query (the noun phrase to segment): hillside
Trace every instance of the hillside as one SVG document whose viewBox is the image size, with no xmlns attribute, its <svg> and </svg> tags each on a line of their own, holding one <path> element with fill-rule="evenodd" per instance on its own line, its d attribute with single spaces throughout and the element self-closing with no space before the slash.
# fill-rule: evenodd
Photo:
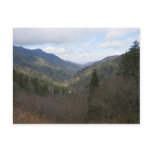
<svg viewBox="0 0 152 152">
<path fill-rule="evenodd" d="M 71 84 L 70 85 L 75 88 L 75 87 L 80 89 L 79 90 L 86 88 L 90 87 L 89 86 L 89 81 L 90 81 L 93 69 L 96 69 L 97 71 L 100 82 L 104 81 L 104 80 L 109 78 L 113 76 L 117 73 L 117 69 L 118 65 L 119 56 L 109 56 L 111 57 L 107 57 L 101 60 L 94 63 L 93 64 L 83 68 L 83 69 L 80 70 L 76 73 L 71 81 Z"/>
<path fill-rule="evenodd" d="M 63 60 L 53 54 L 50 54 L 46 53 L 39 49 L 32 50 L 26 49 L 22 47 L 13 46 L 13 60 L 14 68 L 25 72 L 26 70 L 27 72 L 27 73 L 32 71 L 34 72 L 36 76 L 39 72 L 41 76 L 42 75 L 45 75 L 57 81 L 63 81 L 72 77 L 77 71 L 81 69 L 81 67 L 77 65 Z"/>
</svg>

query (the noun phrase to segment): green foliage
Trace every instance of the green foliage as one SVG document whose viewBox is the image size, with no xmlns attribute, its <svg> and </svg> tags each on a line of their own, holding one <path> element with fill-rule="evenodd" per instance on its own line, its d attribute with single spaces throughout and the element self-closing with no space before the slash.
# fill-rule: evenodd
<svg viewBox="0 0 152 152">
<path fill-rule="evenodd" d="M 66 95 L 68 91 L 69 90 L 65 87 L 61 87 L 62 96 Z"/>
<path fill-rule="evenodd" d="M 93 120 L 91 119 L 94 118 L 96 114 L 96 113 L 98 110 L 99 109 L 97 105 L 96 107 L 92 102 L 92 101 L 95 91 L 98 91 L 96 90 L 99 86 L 99 80 L 97 75 L 97 71 L 94 69 L 92 73 L 92 75 L 90 83 L 89 97 L 88 100 L 88 106 L 87 119 L 86 117 L 87 121 Z"/>
<path fill-rule="evenodd" d="M 99 86 L 99 80 L 97 74 L 97 72 L 94 68 L 92 75 L 91 81 L 90 84 L 90 88 L 91 90 Z"/>
<path fill-rule="evenodd" d="M 37 78 L 31 78 L 31 82 L 32 82 L 36 92 L 37 93 L 39 94 L 40 93 L 39 90 L 40 85 Z"/>
<path fill-rule="evenodd" d="M 17 71 L 14 68 L 13 71 L 13 81 L 21 88 L 28 92 L 33 92 L 32 88 L 30 87 L 31 85 L 31 83 L 34 88 L 35 92 L 39 95 L 47 95 L 49 93 L 49 89 L 47 83 L 44 81 L 37 79 L 39 78 L 33 77 L 34 78 L 27 76 L 29 75 L 26 75 Z M 13 89 L 15 92 L 16 93 L 18 89 L 17 89 L 14 84 L 14 89 Z"/>
<path fill-rule="evenodd" d="M 31 78 L 31 80 L 34 86 L 35 90 L 36 93 L 40 95 L 47 95 L 49 93 L 49 89 L 47 84 L 45 82 L 41 81 L 37 78 L 33 77 L 35 78 Z"/>
<path fill-rule="evenodd" d="M 127 76 L 135 78 L 137 81 L 139 78 L 139 65 L 140 49 L 139 42 L 135 41 L 133 45 L 129 50 L 129 52 L 128 52 L 121 56 L 123 57 L 120 58 L 119 69 L 119 74 L 123 75 L 123 77 L 129 77 Z"/>
<path fill-rule="evenodd" d="M 103 82 L 104 80 L 114 76 L 117 71 L 118 63 L 117 58 L 118 60 L 118 56 L 113 56 L 106 58 L 94 64 L 84 68 L 78 72 L 77 73 L 74 78 L 77 81 L 73 81 L 75 82 L 70 84 L 70 85 L 77 89 L 82 90 L 84 89 L 88 91 L 90 84 L 90 80 L 92 76 L 92 73 L 93 69 L 97 69 L 96 70 L 98 74 L 98 78 L 100 82 Z"/>
<path fill-rule="evenodd" d="M 28 76 L 21 73 L 18 73 L 14 68 L 13 71 L 13 78 L 14 82 L 17 82 L 20 87 L 26 89 L 28 89 L 28 85 L 27 84 L 29 80 L 29 77 Z"/>
<path fill-rule="evenodd" d="M 56 86 L 54 86 L 54 93 L 55 95 L 60 93 L 60 87 Z"/>
<path fill-rule="evenodd" d="M 89 87 L 89 97 L 88 101 L 90 102 L 95 91 L 95 90 L 99 85 L 99 80 L 97 75 L 97 71 L 94 69 L 92 73 L 92 75 Z"/>
<path fill-rule="evenodd" d="M 69 93 L 68 89 L 67 88 L 67 87 L 62 86 L 58 85 L 54 85 L 53 88 L 53 93 L 54 95 L 67 96 Z"/>
<path fill-rule="evenodd" d="M 39 90 L 41 90 L 41 94 L 48 94 L 49 92 L 48 85 L 45 83 L 41 85 L 41 89 Z"/>
<path fill-rule="evenodd" d="M 18 47 L 13 47 L 13 64 L 19 66 L 23 68 L 28 68 L 38 73 L 40 73 L 57 81 L 59 81 L 61 82 L 72 77 L 81 67 L 79 67 L 79 66 L 69 62 L 67 62 L 53 55 L 52 56 L 46 53 L 42 52 L 39 55 L 38 53 L 35 49 L 35 51 L 30 51 L 30 50 Z"/>
</svg>

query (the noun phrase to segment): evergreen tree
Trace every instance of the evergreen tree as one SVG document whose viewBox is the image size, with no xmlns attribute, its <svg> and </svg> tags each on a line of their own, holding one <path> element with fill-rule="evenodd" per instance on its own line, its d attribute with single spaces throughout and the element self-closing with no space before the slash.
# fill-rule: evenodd
<svg viewBox="0 0 152 152">
<path fill-rule="evenodd" d="M 93 89 L 99 86 L 99 80 L 97 74 L 97 72 L 94 68 L 92 75 L 91 81 L 90 84 L 90 88 L 94 88 Z"/>
<path fill-rule="evenodd" d="M 88 102 L 88 109 L 87 113 L 86 122 L 89 122 L 94 120 L 98 114 L 98 112 L 100 108 L 93 102 L 92 103 L 93 97 L 94 95 L 95 97 L 95 92 L 96 90 L 99 86 L 99 80 L 97 75 L 97 71 L 94 69 L 92 73 L 92 75 L 90 83 L 89 95 Z"/>
<path fill-rule="evenodd" d="M 38 80 L 35 76 L 34 78 L 31 78 L 31 82 L 32 82 L 36 93 L 39 94 L 40 93 L 39 90 L 40 85 Z"/>
<path fill-rule="evenodd" d="M 132 77 L 136 79 L 137 80 L 139 80 L 139 64 L 140 48 L 138 40 L 137 42 L 136 40 L 133 44 L 133 45 L 129 50 L 128 52 L 121 56 L 119 66 L 119 74 L 123 75 L 123 77 Z"/>
<path fill-rule="evenodd" d="M 94 69 L 92 73 L 92 75 L 90 83 L 89 97 L 89 103 L 90 101 L 91 100 L 96 88 L 99 86 L 99 80 L 97 75 L 97 71 Z"/>
<path fill-rule="evenodd" d="M 43 95 L 47 95 L 49 92 L 48 85 L 45 83 L 41 85 L 40 94 Z"/>
</svg>

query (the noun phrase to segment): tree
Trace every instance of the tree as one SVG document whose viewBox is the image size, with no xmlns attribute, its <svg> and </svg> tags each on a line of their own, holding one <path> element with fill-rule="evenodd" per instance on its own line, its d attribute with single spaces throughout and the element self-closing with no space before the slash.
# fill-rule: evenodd
<svg viewBox="0 0 152 152">
<path fill-rule="evenodd" d="M 93 95 L 95 91 L 95 90 L 99 85 L 99 80 L 97 75 L 97 71 L 94 69 L 92 73 L 92 75 L 90 83 L 90 88 L 89 93 L 91 99 Z"/>
<path fill-rule="evenodd" d="M 55 95 L 56 95 L 60 93 L 60 87 L 56 85 L 55 87 L 54 85 L 54 90 L 53 91 Z"/>
<path fill-rule="evenodd" d="M 98 112 L 100 108 L 97 104 L 96 106 L 96 103 L 92 102 L 94 95 L 95 97 L 95 92 L 96 90 L 99 86 L 99 80 L 97 75 L 97 71 L 94 69 L 92 73 L 92 75 L 90 83 L 89 93 L 88 104 L 88 108 L 86 120 L 87 122 L 92 121 L 95 119 L 98 114 Z"/>
<path fill-rule="evenodd" d="M 119 70 L 119 74 L 123 75 L 123 77 L 132 77 L 136 79 L 137 80 L 139 80 L 139 65 L 140 49 L 139 43 L 140 42 L 137 41 L 133 42 L 133 47 L 132 45 L 128 52 L 123 55 L 120 57 Z"/>
<path fill-rule="evenodd" d="M 47 95 L 49 92 L 48 85 L 45 83 L 41 85 L 40 92 L 41 95 Z"/>
<path fill-rule="evenodd" d="M 37 94 L 38 93 L 39 95 L 39 85 L 40 87 L 38 79 L 35 77 L 33 78 L 31 78 L 31 82 L 33 83 L 34 88 Z"/>
<path fill-rule="evenodd" d="M 99 80 L 97 75 L 97 71 L 94 69 L 92 73 L 92 77 L 90 83 L 90 88 L 93 89 L 99 86 Z"/>
</svg>

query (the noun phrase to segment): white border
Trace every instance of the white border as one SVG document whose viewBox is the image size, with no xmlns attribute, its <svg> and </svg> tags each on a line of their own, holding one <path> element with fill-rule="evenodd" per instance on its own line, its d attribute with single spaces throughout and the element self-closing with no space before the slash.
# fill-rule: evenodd
<svg viewBox="0 0 152 152">
<path fill-rule="evenodd" d="M 51 151 L 56 152 L 66 151 L 64 152 L 88 152 L 95 151 L 122 152 L 136 151 L 140 152 L 147 151 L 145 152 L 152 151 L 151 141 L 152 133 L 152 109 L 152 102 L 151 97 L 152 93 L 152 72 L 151 68 L 152 54 L 152 29 L 151 16 L 152 12 L 150 0 L 133 1 L 131 0 L 124 1 L 120 0 L 76 0 L 78 1 L 70 0 L 43 0 L 38 1 L 32 0 L 14 0 L 12 1 L 6 0 L 0 2 L 0 18 L 1 22 L 0 35 L 0 49 L 1 53 L 0 64 L 0 92 L 1 96 L 0 101 L 0 151 L 5 152 L 13 151 L 14 152 L 42 152 L 40 151 L 49 152 Z M 120 27 L 141 28 L 141 125 L 13 125 L 12 122 L 12 27 L 101 27 L 105 28 Z"/>
</svg>

